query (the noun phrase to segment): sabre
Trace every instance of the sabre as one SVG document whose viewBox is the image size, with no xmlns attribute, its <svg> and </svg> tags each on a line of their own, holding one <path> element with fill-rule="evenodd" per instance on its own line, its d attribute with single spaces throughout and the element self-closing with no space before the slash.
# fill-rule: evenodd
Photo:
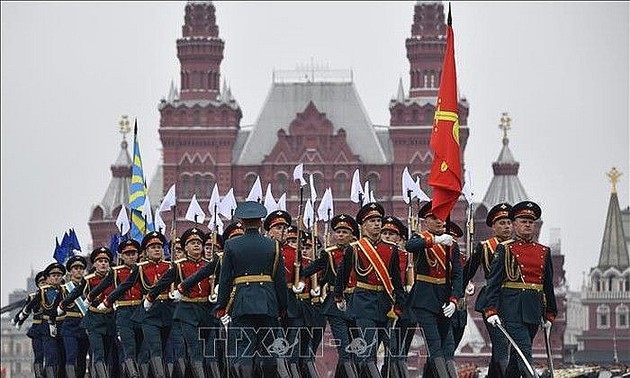
<svg viewBox="0 0 630 378">
<path fill-rule="evenodd" d="M 498 323 L 497 322 L 496 326 L 504 335 L 508 340 L 513 348 L 514 348 L 521 359 L 525 365 L 532 377 L 538 378 L 538 375 L 524 355 L 514 340 L 509 334 L 503 326 L 502 324 Z"/>
<path fill-rule="evenodd" d="M 546 328 L 543 325 L 543 329 L 545 336 L 545 344 L 548 362 L 548 367 L 550 375 L 551 378 L 554 378 L 554 370 L 553 361 L 552 350 L 550 342 L 550 329 Z"/>
</svg>

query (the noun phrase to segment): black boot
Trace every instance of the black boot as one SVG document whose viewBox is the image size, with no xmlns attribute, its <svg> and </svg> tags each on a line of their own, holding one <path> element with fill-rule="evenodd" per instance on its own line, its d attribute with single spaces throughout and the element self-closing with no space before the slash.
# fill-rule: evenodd
<svg viewBox="0 0 630 378">
<path fill-rule="evenodd" d="M 141 378 L 149 378 L 150 368 L 149 363 L 141 363 L 140 366 L 140 371 L 139 371 Z"/>
<path fill-rule="evenodd" d="M 33 366 L 33 370 L 35 377 L 36 378 L 45 378 L 45 374 L 44 369 L 42 363 L 34 363 Z"/>
<path fill-rule="evenodd" d="M 207 374 L 208 378 L 221 378 L 221 371 L 220 369 L 217 361 L 210 361 L 208 364 L 208 373 L 210 374 Z"/>
<path fill-rule="evenodd" d="M 354 363 L 350 361 L 345 361 L 347 362 L 343 362 L 343 372 L 347 378 L 358 378 L 358 373 L 356 367 Z"/>
<path fill-rule="evenodd" d="M 75 366 L 73 365 L 65 365 L 66 377 L 69 378 L 77 378 Z"/>
<path fill-rule="evenodd" d="M 403 360 L 398 360 L 395 367 L 400 378 L 410 378 L 409 375 L 408 369 L 407 362 Z"/>
<path fill-rule="evenodd" d="M 300 378 L 300 374 L 299 369 L 297 363 L 290 363 L 289 366 L 290 377 L 293 378 Z"/>
<path fill-rule="evenodd" d="M 252 378 L 253 376 L 253 366 L 249 365 L 236 365 L 235 364 L 234 369 L 236 376 L 236 378 Z"/>
<path fill-rule="evenodd" d="M 94 363 L 94 365 L 96 373 L 96 377 L 99 378 L 109 378 L 109 376 L 107 368 L 104 362 L 103 361 L 99 361 Z"/>
<path fill-rule="evenodd" d="M 127 373 L 127 377 L 130 378 L 139 378 L 139 374 L 137 366 L 135 360 L 129 358 L 124 361 L 124 363 L 125 369 Z"/>
<path fill-rule="evenodd" d="M 153 377 L 156 378 L 166 378 L 162 358 L 158 356 L 159 357 L 151 357 L 150 361 L 151 369 L 153 373 Z"/>
<path fill-rule="evenodd" d="M 447 371 L 448 373 L 450 378 L 458 378 L 458 374 L 456 366 L 454 360 L 449 360 L 447 361 L 446 362 Z"/>
<path fill-rule="evenodd" d="M 286 359 L 282 358 L 277 358 L 276 361 L 276 368 L 277 376 L 280 378 L 291 378 L 292 376 Z"/>
<path fill-rule="evenodd" d="M 56 378 L 57 374 L 56 373 L 57 367 L 55 366 L 46 366 L 45 371 L 46 378 Z"/>
<path fill-rule="evenodd" d="M 305 371 L 306 375 L 303 375 L 303 377 L 308 378 L 319 378 L 319 375 L 313 360 L 307 360 L 305 364 Z"/>
<path fill-rule="evenodd" d="M 363 378 L 381 378 L 381 375 L 374 361 L 372 361 L 365 363 L 361 364 L 361 369 L 360 376 Z"/>
<path fill-rule="evenodd" d="M 191 366 L 192 374 L 194 378 L 205 378 L 205 373 L 203 363 L 202 361 L 193 361 L 192 363 L 191 361 Z"/>
<path fill-rule="evenodd" d="M 438 378 L 449 378 L 449 374 L 446 366 L 446 362 L 444 358 L 445 357 L 437 357 L 432 360 L 433 367 L 433 372 L 435 377 Z"/>
</svg>

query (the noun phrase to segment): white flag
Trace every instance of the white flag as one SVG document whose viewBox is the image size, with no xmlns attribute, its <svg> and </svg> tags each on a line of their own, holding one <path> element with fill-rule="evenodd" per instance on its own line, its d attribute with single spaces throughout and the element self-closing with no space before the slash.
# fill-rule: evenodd
<svg viewBox="0 0 630 378">
<path fill-rule="evenodd" d="M 158 210 L 155 214 L 155 226 L 156 230 L 163 234 L 166 229 L 166 225 L 161 216 L 159 211 Z"/>
<path fill-rule="evenodd" d="M 214 216 L 215 214 L 219 212 L 220 198 L 218 188 L 218 184 L 217 186 L 216 182 L 213 188 L 208 206 L 209 214 Z"/>
<path fill-rule="evenodd" d="M 146 194 L 142 212 L 142 216 L 146 219 L 146 224 L 148 228 L 148 225 L 153 224 L 153 221 L 152 210 L 148 194 L 147 196 Z"/>
<path fill-rule="evenodd" d="M 271 190 L 271 183 L 268 183 L 266 190 L 264 202 L 264 205 L 267 210 L 267 213 L 270 214 L 274 211 L 278 209 L 278 204 L 276 203 Z"/>
<path fill-rule="evenodd" d="M 366 204 L 371 202 L 369 180 L 364 183 L 363 194 L 363 199 L 362 206 L 364 206 Z"/>
<path fill-rule="evenodd" d="M 116 225 L 119 230 L 121 235 L 125 235 L 130 229 L 130 225 L 126 209 L 127 208 L 123 205 L 120 209 L 116 222 Z"/>
<path fill-rule="evenodd" d="M 190 203 L 185 216 L 185 219 L 198 223 L 203 223 L 205 219 L 205 215 L 203 211 L 196 198 L 194 193 Z"/>
<path fill-rule="evenodd" d="M 314 205 L 317 198 L 316 188 L 315 188 L 313 175 L 311 174 L 310 173 L 309 177 L 311 200 L 313 205 Z"/>
<path fill-rule="evenodd" d="M 327 222 L 334 216 L 333 200 L 332 196 L 332 192 L 329 186 L 324 193 L 317 212 L 318 218 Z"/>
<path fill-rule="evenodd" d="M 221 217 L 217 214 L 212 214 L 212 212 L 209 216 L 210 220 L 208 224 L 208 227 L 211 231 L 215 229 L 215 227 L 219 230 L 219 234 L 223 232 L 223 223 Z"/>
<path fill-rule="evenodd" d="M 303 163 L 299 163 L 294 169 L 293 174 L 293 180 L 299 180 L 300 182 L 300 187 L 301 187 L 307 184 L 303 177 Z"/>
<path fill-rule="evenodd" d="M 427 202 L 431 201 L 431 200 L 425 192 L 421 189 L 420 182 L 420 178 L 419 175 L 416 179 L 414 190 L 415 190 L 415 197 L 419 199 L 419 201 L 423 202 Z"/>
<path fill-rule="evenodd" d="M 470 170 L 466 170 L 466 178 L 464 186 L 462 189 L 462 193 L 464 196 L 469 205 L 471 205 L 473 200 L 473 196 L 474 194 L 472 191 L 472 183 L 470 175 Z"/>
<path fill-rule="evenodd" d="M 233 211 L 236 209 L 237 205 L 233 192 L 233 188 L 231 188 L 226 195 L 221 201 L 219 207 L 219 213 L 230 220 L 233 216 Z"/>
<path fill-rule="evenodd" d="M 359 170 L 360 169 L 356 169 L 353 175 L 351 187 L 351 191 L 350 196 L 351 201 L 355 203 L 359 203 L 360 202 L 360 198 L 359 194 L 360 194 L 364 193 L 360 183 Z"/>
<path fill-rule="evenodd" d="M 251 201 L 260 202 L 263 198 L 262 188 L 261 185 L 260 178 L 257 176 L 256 180 L 249 193 L 246 199 L 246 201 Z"/>
<path fill-rule="evenodd" d="M 308 229 L 313 226 L 314 218 L 314 210 L 310 199 L 307 199 L 307 200 L 304 211 L 303 222 L 304 226 Z"/>
<path fill-rule="evenodd" d="M 277 205 L 278 205 L 278 209 L 281 210 L 286 211 L 286 193 L 282 193 L 284 194 L 279 198 Z"/>
<path fill-rule="evenodd" d="M 162 212 L 170 210 L 172 206 L 176 205 L 176 188 L 174 183 L 169 189 L 162 202 L 158 210 L 158 212 Z"/>
<path fill-rule="evenodd" d="M 416 191 L 415 188 L 415 183 L 409 172 L 406 166 L 402 174 L 402 197 L 405 203 L 409 204 L 411 199 L 415 198 Z"/>
<path fill-rule="evenodd" d="M 374 196 L 374 193 L 372 189 L 370 192 L 370 202 L 374 202 L 373 203 L 377 202 Z"/>
</svg>

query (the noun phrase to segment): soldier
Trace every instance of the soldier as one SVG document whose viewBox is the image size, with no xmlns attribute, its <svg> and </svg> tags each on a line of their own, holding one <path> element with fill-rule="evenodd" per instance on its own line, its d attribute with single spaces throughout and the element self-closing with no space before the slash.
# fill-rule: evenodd
<svg viewBox="0 0 630 378">
<path fill-rule="evenodd" d="M 173 290 L 172 295 L 176 303 L 173 318 L 173 328 L 181 328 L 182 333 L 190 361 L 193 378 L 205 378 L 203 359 L 203 343 L 199 336 L 200 328 L 206 328 L 211 326 L 211 311 L 209 303 L 210 281 L 202 280 L 199 284 L 186 291 Z M 174 261 L 168 271 L 153 286 L 148 293 L 148 297 L 156 297 L 172 284 L 178 285 L 186 278 L 193 275 L 209 262 L 203 258 L 203 247 L 206 236 L 200 229 L 193 227 L 185 231 L 180 238 L 186 254 L 186 258 Z M 177 355 L 177 364 L 181 375 L 185 375 L 186 368 L 185 361 L 186 355 Z M 219 374 L 216 364 L 213 373 Z"/>
<path fill-rule="evenodd" d="M 121 300 L 116 301 L 115 321 L 118 335 L 123 351 L 125 368 L 129 378 L 139 377 L 139 372 L 136 361 L 141 360 L 141 365 L 148 367 L 148 358 L 144 356 L 138 356 L 142 343 L 142 325 L 133 321 L 133 315 L 136 311 L 141 310 L 142 294 L 140 283 L 136 283 L 131 289 L 125 292 Z M 87 296 L 88 301 L 92 302 L 105 291 L 108 287 L 112 287 L 111 291 L 127 280 L 132 270 L 138 262 L 140 248 L 140 244 L 131 238 L 119 244 L 118 249 L 118 255 L 124 264 L 112 268 L 98 286 L 91 290 Z M 96 309 L 104 310 L 113 307 L 106 297 Z"/>
<path fill-rule="evenodd" d="M 42 322 L 42 314 L 38 300 L 39 289 L 43 287 L 46 283 L 46 276 L 44 271 L 40 271 L 35 276 L 35 282 L 38 290 L 29 294 L 23 307 L 15 316 L 12 322 L 16 327 L 18 331 L 31 313 L 33 314 L 32 324 L 26 335 L 30 338 L 34 357 L 33 366 L 33 371 L 36 378 L 44 378 L 44 374 L 43 363 L 44 359 L 43 340 L 44 334 L 48 332 L 48 328 L 46 323 Z"/>
<path fill-rule="evenodd" d="M 414 235 L 406 244 L 406 250 L 414 254 L 416 281 L 409 295 L 408 304 L 423 330 L 429 352 L 429 362 L 433 369 L 435 375 L 440 378 L 457 377 L 456 367 L 453 358 L 448 356 L 447 347 L 447 341 L 451 324 L 451 318 L 455 312 L 458 300 L 462 294 L 462 279 L 459 254 L 459 248 L 453 237 L 446 232 L 445 222 L 437 218 L 431 211 L 432 202 L 427 202 L 420 210 L 418 216 L 424 219 L 426 231 Z"/>
<path fill-rule="evenodd" d="M 411 343 L 414 333 L 415 322 L 409 309 L 406 305 L 406 300 L 402 298 L 401 314 L 394 327 L 392 327 L 392 332 L 389 352 L 381 369 L 382 375 L 386 376 L 390 361 L 392 361 L 390 373 L 390 377 L 408 377 L 407 364 L 406 365 L 408 349 Z M 408 253 L 404 248 L 404 241 L 407 237 L 408 229 L 398 217 L 388 216 L 384 218 L 381 233 L 381 238 L 385 241 L 398 245 L 399 261 L 399 270 L 401 278 L 407 276 L 407 272 L 409 268 Z M 405 282 L 405 292 L 407 292 L 407 282 Z"/>
<path fill-rule="evenodd" d="M 352 270 L 356 275 L 356 286 L 348 310 L 355 320 L 360 333 L 360 338 L 365 344 L 365 348 L 359 352 L 358 359 L 360 375 L 371 377 L 381 377 L 376 365 L 376 352 L 378 348 L 378 340 L 382 340 L 386 346 L 389 342 L 388 337 L 389 320 L 397 317 L 400 313 L 400 301 L 404 296 L 399 270 L 398 247 L 394 244 L 382 240 L 380 236 L 384 214 L 384 208 L 379 203 L 368 203 L 361 208 L 356 217 L 357 223 L 361 225 L 362 238 L 346 247 L 342 264 L 340 284 L 335 289 L 335 301 L 340 310 L 344 309 L 346 305 L 343 294 Z"/>
<path fill-rule="evenodd" d="M 84 377 L 86 370 L 86 357 L 90 346 L 87 333 L 81 325 L 82 320 L 87 310 L 81 298 L 74 303 L 70 303 L 65 309 L 65 319 L 60 328 L 64 346 L 66 363 L 65 367 L 67 378 Z M 85 258 L 81 256 L 72 256 L 66 263 L 66 268 L 69 275 L 69 282 L 62 286 L 62 296 L 66 297 L 72 292 L 74 288 L 80 285 L 83 279 L 85 270 L 87 266 L 87 262 Z"/>
<path fill-rule="evenodd" d="M 81 327 L 87 331 L 91 350 L 91 359 L 98 378 L 106 378 L 110 376 L 107 364 L 108 360 L 112 362 L 112 367 L 117 368 L 117 355 L 114 346 L 116 332 L 113 310 L 109 308 L 98 307 L 105 298 L 113 289 L 113 285 L 109 285 L 100 296 L 95 296 L 89 306 L 86 314 L 81 321 Z M 98 286 L 110 270 L 110 263 L 112 259 L 112 252 L 107 247 L 100 247 L 93 250 L 90 256 L 90 261 L 95 269 L 94 273 L 85 276 L 75 288 L 63 300 L 57 309 L 61 312 L 67 311 L 76 300 L 83 295 L 87 296 L 90 291 Z M 112 376 L 118 375 L 112 372 Z"/>
<path fill-rule="evenodd" d="M 283 210 L 277 210 L 270 214 L 266 217 L 263 223 L 264 230 L 266 231 L 266 235 L 272 239 L 277 240 L 280 244 L 284 243 L 285 236 L 285 232 L 291 224 L 291 217 L 289 213 Z"/>
<path fill-rule="evenodd" d="M 45 373 L 47 377 L 52 378 L 56 377 L 58 368 L 62 358 L 62 352 L 59 345 L 57 331 L 64 317 L 57 314 L 57 308 L 62 298 L 62 291 L 61 287 L 62 279 L 66 272 L 65 267 L 59 263 L 51 263 L 45 268 L 46 284 L 40 287 L 37 300 L 38 305 L 42 312 L 42 318 L 45 323 L 47 328 L 43 335 L 43 345 L 44 353 Z"/>
<path fill-rule="evenodd" d="M 353 241 L 353 234 L 358 234 L 358 226 L 354 218 L 346 214 L 340 214 L 332 218 L 330 222 L 334 235 L 335 245 L 320 250 L 320 257 L 304 268 L 300 273 L 302 279 L 316 273 L 324 271 L 322 279 L 322 293 L 323 303 L 321 307 L 321 312 L 326 318 L 330 326 L 332 334 L 337 341 L 338 362 L 335 373 L 335 377 L 359 378 L 352 357 L 347 348 L 350 343 L 350 320 L 346 317 L 346 313 L 339 310 L 334 301 L 334 294 L 338 271 L 344 255 L 344 251 L 348 244 Z"/>
<path fill-rule="evenodd" d="M 496 249 L 496 253 L 488 279 L 486 300 L 484 306 L 484 312 L 487 322 L 492 325 L 502 324 L 499 314 L 505 323 L 505 328 L 530 363 L 532 362 L 532 342 L 540 325 L 549 330 L 557 313 L 553 282 L 552 258 L 549 248 L 534 241 L 534 225 L 541 215 L 541 208 L 533 201 L 524 201 L 514 205 L 510 212 L 515 238 L 512 242 L 499 244 Z M 519 376 L 530 377 L 531 375 L 523 361 L 517 360 L 513 352 L 507 367 L 506 376 L 512 377 Z"/>
<path fill-rule="evenodd" d="M 143 342 L 149 351 L 151 369 L 155 378 L 165 378 L 163 352 L 169 336 L 173 315 L 173 306 L 167 288 L 156 296 L 149 296 L 148 292 L 152 287 L 166 272 L 170 267 L 170 263 L 164 260 L 164 246 L 166 240 L 163 234 L 153 231 L 143 237 L 141 247 L 146 256 L 146 260 L 134 266 L 127 280 L 118 286 L 107 298 L 107 303 L 113 303 L 119 299 L 138 282 L 145 297 L 143 301 L 143 307 L 146 311 L 135 311 L 132 317 L 133 321 L 142 324 Z"/>
<path fill-rule="evenodd" d="M 485 280 L 489 277 L 491 264 L 494 259 L 497 246 L 502 243 L 509 242 L 512 235 L 512 222 L 510 218 L 511 205 L 507 203 L 500 203 L 491 208 L 487 215 L 486 221 L 486 225 L 492 228 L 494 236 L 477 244 L 473 253 L 463 269 L 464 273 L 464 286 L 467 287 L 470 294 L 474 294 L 474 286 L 467 285 L 475 275 L 477 270 L 480 265 L 482 266 Z M 508 349 L 507 340 L 496 327 L 491 326 L 486 322 L 486 327 L 492 343 L 492 354 L 488 369 L 488 378 L 495 378 L 504 377 L 508 361 Z M 487 295 L 487 288 L 485 285 L 479 292 L 475 305 L 475 311 L 483 313 L 485 300 Z"/>
<path fill-rule="evenodd" d="M 230 324 L 229 351 L 236 351 L 233 365 L 237 377 L 251 377 L 253 373 L 254 351 L 265 353 L 264 348 L 269 351 L 269 345 L 264 344 L 266 333 L 259 330 L 279 328 L 278 317 L 286 313 L 286 278 L 282 271 L 284 264 L 279 243 L 263 237 L 259 232 L 261 221 L 266 215 L 266 207 L 256 202 L 248 201 L 238 205 L 234 216 L 240 218 L 245 231 L 244 235 L 225 241 L 220 278 L 216 315 L 226 327 Z M 288 378 L 287 371 L 276 373 L 272 361 L 265 357 L 262 362 L 263 377 L 277 377 Z M 248 340 L 252 344 L 237 342 L 237 338 Z M 279 362 L 279 366 L 285 366 Z"/>
</svg>

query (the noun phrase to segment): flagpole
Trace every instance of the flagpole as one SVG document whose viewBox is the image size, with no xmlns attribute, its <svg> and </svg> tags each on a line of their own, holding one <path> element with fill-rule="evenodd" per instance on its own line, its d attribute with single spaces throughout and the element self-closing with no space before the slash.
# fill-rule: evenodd
<svg viewBox="0 0 630 378">
<path fill-rule="evenodd" d="M 406 252 L 407 263 L 406 272 L 406 284 L 410 289 L 415 282 L 415 271 L 413 255 L 412 253 Z M 407 188 L 408 206 L 408 233 L 407 235 L 409 241 L 413 233 L 413 213 L 412 208 L 413 204 L 412 197 L 412 190 L 408 189 Z"/>
<path fill-rule="evenodd" d="M 297 183 L 300 185 L 299 192 L 298 217 L 297 215 L 297 235 L 296 258 L 294 264 L 294 286 L 297 287 L 299 283 L 300 279 L 300 274 L 299 276 L 300 271 L 301 253 L 301 240 L 300 233 L 302 228 L 301 225 L 302 224 L 301 219 L 302 210 L 303 202 L 303 195 L 304 189 L 300 182 Z"/>
<path fill-rule="evenodd" d="M 312 247 L 311 262 L 314 262 L 316 258 L 316 253 L 317 245 L 316 240 L 317 236 L 317 223 L 315 220 L 315 215 L 313 215 L 313 220 L 314 224 L 313 225 L 311 238 L 312 240 Z M 315 290 L 315 289 L 319 289 L 318 281 L 317 280 L 317 273 L 314 273 L 311 277 L 311 288 Z"/>
</svg>

